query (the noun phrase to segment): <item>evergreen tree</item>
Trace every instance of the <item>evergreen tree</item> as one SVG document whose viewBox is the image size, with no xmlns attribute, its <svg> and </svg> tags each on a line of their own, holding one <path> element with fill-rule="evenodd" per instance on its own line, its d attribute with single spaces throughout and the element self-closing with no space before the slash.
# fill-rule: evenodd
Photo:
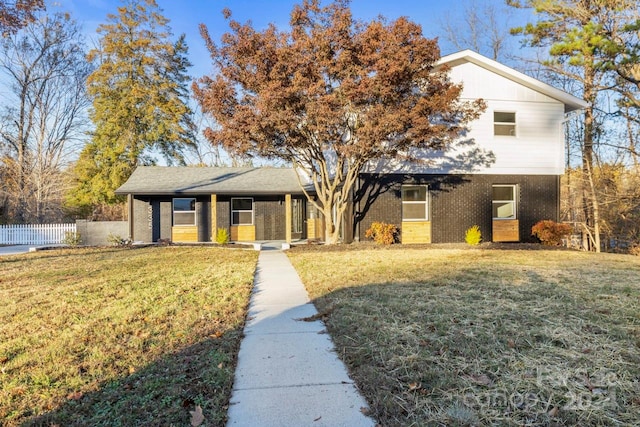
<svg viewBox="0 0 640 427">
<path fill-rule="evenodd" d="M 552 70 L 577 80 L 581 85 L 581 95 L 590 105 L 584 112 L 584 122 L 582 140 L 582 169 L 586 182 L 584 186 L 583 205 L 585 221 L 593 236 L 593 250 L 600 252 L 600 225 L 599 202 L 594 181 L 594 147 L 598 130 L 595 120 L 595 113 L 598 103 L 598 94 L 610 85 L 607 65 L 611 48 L 610 35 L 627 23 L 627 12 L 637 7 L 637 2 L 632 0 L 506 0 L 512 6 L 533 8 L 538 18 L 536 22 L 511 30 L 515 34 L 526 35 L 528 44 L 535 47 L 548 47 L 551 58 L 542 64 Z"/>
<path fill-rule="evenodd" d="M 89 59 L 96 63 L 96 69 L 87 80 L 88 93 L 92 98 L 93 106 L 90 115 L 95 127 L 91 140 L 85 147 L 75 167 L 77 186 L 70 196 L 68 204 L 78 207 L 115 203 L 119 201 L 114 192 L 130 175 L 137 165 L 147 165 L 156 163 L 155 153 L 162 155 L 168 164 L 183 164 L 183 149 L 194 144 L 192 113 L 188 105 L 187 47 L 183 36 L 173 43 L 168 19 L 162 16 L 155 0 L 127 0 L 124 6 L 120 7 L 117 15 L 108 15 L 108 22 L 97 29 L 101 37 L 98 47 L 89 53 Z"/>
</svg>

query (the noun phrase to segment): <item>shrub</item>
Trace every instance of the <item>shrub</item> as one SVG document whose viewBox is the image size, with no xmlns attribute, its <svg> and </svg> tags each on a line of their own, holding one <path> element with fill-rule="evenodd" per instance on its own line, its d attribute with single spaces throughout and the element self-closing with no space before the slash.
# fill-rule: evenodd
<svg viewBox="0 0 640 427">
<path fill-rule="evenodd" d="M 572 228 L 570 224 L 557 223 L 551 220 L 541 220 L 532 227 L 532 235 L 539 239 L 543 245 L 554 246 L 558 246 L 562 244 L 562 238 L 566 237 L 571 234 Z"/>
<path fill-rule="evenodd" d="M 473 226 L 466 230 L 465 237 L 465 242 L 470 245 L 475 246 L 479 244 L 482 240 L 482 235 L 480 229 L 478 225 L 473 225 Z"/>
<path fill-rule="evenodd" d="M 229 243 L 230 239 L 228 231 L 226 228 L 218 228 L 217 230 L 215 239 L 216 243 L 223 245 Z"/>
<path fill-rule="evenodd" d="M 398 232 L 398 229 L 395 225 L 382 222 L 373 222 L 369 229 L 367 230 L 364 237 L 373 239 L 377 244 L 389 245 L 395 243 Z"/>
<path fill-rule="evenodd" d="M 81 236 L 79 232 L 68 231 L 66 232 L 65 233 L 63 240 L 62 238 L 62 243 L 71 246 L 77 246 L 81 244 Z"/>
<path fill-rule="evenodd" d="M 121 236 L 113 234 L 114 233 L 110 233 L 107 237 L 107 242 L 114 246 L 118 246 L 121 247 L 126 246 L 130 246 L 132 242 L 131 239 L 127 238 L 122 238 Z"/>
</svg>

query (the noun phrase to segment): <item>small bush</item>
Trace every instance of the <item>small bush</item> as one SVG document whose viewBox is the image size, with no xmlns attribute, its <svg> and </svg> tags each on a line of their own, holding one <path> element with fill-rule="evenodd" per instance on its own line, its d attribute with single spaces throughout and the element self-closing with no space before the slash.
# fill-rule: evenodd
<svg viewBox="0 0 640 427">
<path fill-rule="evenodd" d="M 81 236 L 79 232 L 66 231 L 65 234 L 64 238 L 62 239 L 62 243 L 71 246 L 79 246 L 81 243 Z"/>
<path fill-rule="evenodd" d="M 107 237 L 107 242 L 112 245 L 122 247 L 126 246 L 130 246 L 132 242 L 131 239 L 127 238 L 122 238 L 121 236 L 110 233 Z"/>
<path fill-rule="evenodd" d="M 482 235 L 480 229 L 478 225 L 473 225 L 473 226 L 466 230 L 465 237 L 465 242 L 470 245 L 475 246 L 479 244 L 482 240 Z"/>
<path fill-rule="evenodd" d="M 388 245 L 393 244 L 396 240 L 398 232 L 398 229 L 395 225 L 382 222 L 373 222 L 369 229 L 367 229 L 364 237 L 373 239 L 377 244 L 381 244 Z"/>
<path fill-rule="evenodd" d="M 639 256 L 640 256 L 640 243 L 635 243 L 630 246 L 628 252 L 630 255 Z"/>
<path fill-rule="evenodd" d="M 570 224 L 557 223 L 551 220 L 541 220 L 532 227 L 532 235 L 539 239 L 543 245 L 554 246 L 558 246 L 562 244 L 562 238 L 569 236 L 572 232 L 572 228 Z"/>
<path fill-rule="evenodd" d="M 217 230 L 215 239 L 216 243 L 223 245 L 229 243 L 230 239 L 228 230 L 225 228 L 218 228 Z"/>
</svg>

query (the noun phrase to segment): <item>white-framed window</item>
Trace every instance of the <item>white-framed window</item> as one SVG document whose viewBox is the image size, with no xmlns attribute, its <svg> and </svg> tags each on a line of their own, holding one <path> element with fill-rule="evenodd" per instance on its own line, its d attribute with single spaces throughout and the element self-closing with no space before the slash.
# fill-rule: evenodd
<svg viewBox="0 0 640 427">
<path fill-rule="evenodd" d="M 242 225 L 253 225 L 254 212 L 253 211 L 253 198 L 231 198 L 231 217 L 233 226 Z"/>
<path fill-rule="evenodd" d="M 517 185 L 492 185 L 492 215 L 494 220 L 517 219 Z"/>
<path fill-rule="evenodd" d="M 507 136 L 516 137 L 516 112 L 508 112 L 494 111 L 494 136 Z"/>
<path fill-rule="evenodd" d="M 402 185 L 402 221 L 429 221 L 429 197 L 428 186 L 424 185 Z"/>
<path fill-rule="evenodd" d="M 173 198 L 173 226 L 196 226 L 196 198 Z"/>
</svg>

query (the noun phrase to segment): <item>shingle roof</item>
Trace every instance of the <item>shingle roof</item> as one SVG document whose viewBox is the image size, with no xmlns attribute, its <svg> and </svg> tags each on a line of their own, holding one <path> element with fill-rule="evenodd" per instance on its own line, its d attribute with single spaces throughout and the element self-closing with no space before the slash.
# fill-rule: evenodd
<svg viewBox="0 0 640 427">
<path fill-rule="evenodd" d="M 292 168 L 280 168 L 262 167 L 258 168 L 212 167 L 179 167 L 139 166 L 130 177 L 115 193 L 120 194 L 168 195 L 181 194 L 239 194 L 243 195 L 272 194 L 302 194 L 295 172 Z"/>
</svg>

